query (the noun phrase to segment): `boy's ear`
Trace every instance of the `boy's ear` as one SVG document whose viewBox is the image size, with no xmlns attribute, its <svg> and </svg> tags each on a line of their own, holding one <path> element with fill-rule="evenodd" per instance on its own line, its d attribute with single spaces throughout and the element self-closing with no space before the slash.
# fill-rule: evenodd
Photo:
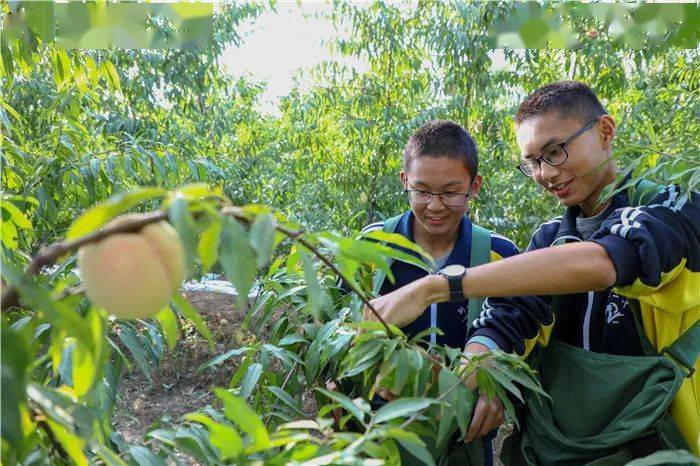
<svg viewBox="0 0 700 466">
<path fill-rule="evenodd" d="M 474 178 L 472 182 L 471 187 L 470 197 L 476 197 L 482 185 L 483 179 L 481 175 L 477 174 L 475 178 Z"/>
<path fill-rule="evenodd" d="M 403 169 L 400 173 L 400 177 L 402 184 L 406 185 L 407 177 L 406 173 Z"/>
<path fill-rule="evenodd" d="M 600 130 L 601 144 L 603 149 L 606 150 L 610 148 L 616 133 L 616 123 L 613 117 L 609 115 L 603 115 L 600 119 L 599 126 L 600 124 Z"/>
</svg>

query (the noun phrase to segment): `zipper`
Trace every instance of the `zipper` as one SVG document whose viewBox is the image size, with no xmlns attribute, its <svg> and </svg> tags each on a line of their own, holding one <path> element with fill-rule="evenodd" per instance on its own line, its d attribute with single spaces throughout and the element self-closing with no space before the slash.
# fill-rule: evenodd
<svg viewBox="0 0 700 466">
<path fill-rule="evenodd" d="M 587 294 L 587 303 L 582 328 L 582 348 L 586 351 L 590 351 L 590 324 L 592 308 L 594 300 L 594 291 L 589 291 Z M 555 239 L 552 245 L 561 240 L 564 240 L 561 244 L 565 244 L 566 239 L 578 242 L 582 242 L 582 239 L 573 235 L 565 235 Z"/>
<path fill-rule="evenodd" d="M 437 303 L 433 303 L 430 307 L 430 326 L 433 327 L 437 327 Z M 430 334 L 430 341 L 432 344 L 436 344 L 436 336 L 437 336 L 435 332 L 434 332 Z"/>
<path fill-rule="evenodd" d="M 588 297 L 588 301 L 584 318 L 582 331 L 583 333 L 583 349 L 589 352 L 590 348 L 590 323 L 592 307 L 594 299 L 594 291 L 587 292 Z"/>
</svg>

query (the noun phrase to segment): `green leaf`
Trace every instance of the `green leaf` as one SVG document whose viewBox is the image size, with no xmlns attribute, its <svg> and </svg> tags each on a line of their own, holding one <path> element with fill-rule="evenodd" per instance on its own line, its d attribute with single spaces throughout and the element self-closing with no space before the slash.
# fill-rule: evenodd
<svg viewBox="0 0 700 466">
<path fill-rule="evenodd" d="M 455 415 L 460 432 L 463 437 L 466 436 L 469 425 L 473 415 L 473 411 L 476 397 L 475 392 L 469 390 L 465 387 L 460 387 L 455 389 L 456 393 L 456 400 L 451 405 L 455 411 Z"/>
<path fill-rule="evenodd" d="M 44 289 L 35 284 L 32 277 L 28 277 L 13 265 L 2 260 L 2 273 L 7 283 L 16 289 L 19 293 L 33 308 L 41 311 L 43 317 L 55 327 L 64 330 L 68 335 L 76 337 L 80 341 L 90 346 L 93 342 L 91 331 L 88 325 L 77 312 L 62 301 L 53 301 L 49 293 Z"/>
<path fill-rule="evenodd" d="M 259 363 L 252 363 L 248 368 L 241 382 L 240 389 L 238 394 L 242 399 L 246 400 L 249 398 L 258 382 L 263 371 L 263 366 Z"/>
<path fill-rule="evenodd" d="M 310 314 L 320 320 L 320 311 L 322 290 L 315 271 L 313 262 L 305 251 L 301 251 L 302 266 L 307 287 L 308 306 Z"/>
<path fill-rule="evenodd" d="M 83 451 L 87 443 L 80 437 L 70 432 L 65 426 L 58 423 L 52 419 L 47 419 L 47 423 L 56 439 L 61 445 L 63 449 L 71 459 L 73 464 L 77 466 L 88 466 L 88 460 Z"/>
<path fill-rule="evenodd" d="M 209 272 L 218 259 L 218 254 L 220 243 L 222 227 L 222 222 L 219 218 L 212 221 L 202 233 L 197 247 L 197 251 L 201 261 L 203 272 Z"/>
<path fill-rule="evenodd" d="M 218 387 L 214 389 L 216 395 L 224 404 L 224 411 L 226 418 L 237 424 L 243 431 L 251 437 L 253 443 L 246 447 L 246 453 L 251 453 L 269 448 L 270 444 L 269 436 L 265 426 L 256 412 L 250 408 L 242 398 L 235 396 L 225 389 Z"/>
<path fill-rule="evenodd" d="M 96 230 L 117 215 L 129 209 L 146 200 L 163 195 L 165 191 L 159 188 L 139 188 L 134 190 L 120 193 L 97 205 L 86 211 L 73 222 L 66 235 L 66 239 L 71 239 L 79 237 Z"/>
<path fill-rule="evenodd" d="M 347 411 L 351 414 L 364 426 L 367 412 L 363 407 L 356 404 L 348 397 L 339 392 L 323 389 L 316 387 L 315 390 L 342 406 Z"/>
<path fill-rule="evenodd" d="M 179 187 L 170 194 L 165 201 L 163 207 L 166 208 L 177 198 L 182 198 L 189 201 L 203 199 L 212 198 L 224 200 L 225 198 L 223 191 L 220 187 L 212 188 L 206 183 L 192 183 Z"/>
<path fill-rule="evenodd" d="M 278 345 L 281 346 L 285 346 L 290 345 L 301 342 L 306 342 L 307 340 L 302 336 L 298 334 L 289 334 L 279 340 Z"/>
<path fill-rule="evenodd" d="M 211 442 L 220 452 L 220 459 L 223 461 L 238 457 L 243 451 L 244 446 L 242 439 L 236 430 L 232 427 L 215 421 L 204 414 L 196 413 L 191 413 L 184 416 L 187 420 L 200 423 L 206 426 L 209 431 L 209 438 Z"/>
<path fill-rule="evenodd" d="M 267 352 L 268 352 L 284 363 L 286 367 L 291 367 L 295 362 L 302 363 L 301 359 L 294 352 L 286 350 L 280 347 L 274 345 L 268 344 L 263 344 L 262 348 Z"/>
<path fill-rule="evenodd" d="M 52 62 L 53 66 L 54 78 L 58 88 L 61 89 L 64 83 L 71 72 L 70 60 L 65 50 L 55 50 L 52 57 L 53 58 Z"/>
<path fill-rule="evenodd" d="M 223 230 L 221 235 L 220 256 L 221 263 L 225 274 L 235 287 L 238 293 L 238 302 L 239 306 L 243 306 L 246 302 L 257 272 L 256 265 L 255 253 L 249 242 L 249 237 L 238 222 L 229 218 L 225 218 L 223 222 Z"/>
<path fill-rule="evenodd" d="M 18 240 L 18 233 L 14 223 L 10 222 L 2 222 L 0 226 L 1 230 L 0 239 L 2 240 L 2 244 L 9 249 L 13 251 L 17 249 L 19 245 Z"/>
<path fill-rule="evenodd" d="M 95 360 L 91 347 L 87 347 L 83 344 L 77 342 L 73 347 L 71 357 L 72 369 L 72 377 L 73 387 L 77 396 L 81 397 L 89 392 L 92 388 L 97 379 L 101 374 L 99 362 Z M 100 337 L 103 335 L 100 331 Z"/>
<path fill-rule="evenodd" d="M 164 460 L 154 453 L 147 447 L 136 445 L 138 446 L 131 446 L 128 451 L 129 454 L 136 463 L 140 466 L 166 466 L 167 464 Z"/>
<path fill-rule="evenodd" d="M 422 256 L 428 263 L 432 263 L 432 257 L 424 249 L 401 234 L 385 232 L 380 230 L 376 230 L 362 236 L 365 238 L 378 240 L 378 242 L 392 244 L 415 252 Z"/>
<path fill-rule="evenodd" d="M 436 443 L 438 447 L 442 446 L 443 442 L 447 441 L 454 431 L 453 426 L 456 416 L 462 413 L 456 406 L 465 400 L 460 399 L 460 394 L 467 390 L 460 390 L 463 386 L 461 380 L 452 372 L 442 367 L 438 377 L 438 385 L 439 393 L 443 398 L 444 402 L 440 408 L 440 421 Z M 457 422 L 460 427 L 466 423 L 468 419 L 464 419 L 463 422 Z"/>
<path fill-rule="evenodd" d="M 197 331 L 205 338 L 209 345 L 209 349 L 213 352 L 215 349 L 214 341 L 211 333 L 208 327 L 202 318 L 194 308 L 187 300 L 187 299 L 178 293 L 175 293 L 171 298 L 171 303 L 177 312 L 181 314 L 186 319 L 192 323 Z"/>
<path fill-rule="evenodd" d="M 91 447 L 95 452 L 96 455 L 104 462 L 105 466 L 129 466 L 129 464 L 118 456 L 119 455 L 105 445 L 101 442 Z"/>
<path fill-rule="evenodd" d="M 285 390 L 280 387 L 274 386 L 268 386 L 267 389 L 271 392 L 285 405 L 291 409 L 298 416 L 302 418 L 307 416 L 300 404 L 289 395 Z"/>
<path fill-rule="evenodd" d="M 247 347 L 242 347 L 240 348 L 235 348 L 215 357 L 199 366 L 196 373 L 198 373 L 205 369 L 216 366 L 222 363 L 231 358 L 243 354 L 251 349 Z"/>
<path fill-rule="evenodd" d="M 424 398 L 407 397 L 403 398 L 400 398 L 385 405 L 376 412 L 374 420 L 375 423 L 380 423 L 415 413 L 428 407 L 436 402 L 435 400 Z"/>
<path fill-rule="evenodd" d="M 53 2 L 26 2 L 22 4 L 25 11 L 26 24 L 31 28 L 33 32 L 43 40 L 49 42 L 54 41 L 54 30 L 55 26 L 54 11 L 54 6 Z"/>
<path fill-rule="evenodd" d="M 492 367 L 486 366 L 485 368 L 492 377 L 506 390 L 512 394 L 521 401 L 523 401 L 522 395 L 520 391 L 515 384 L 511 381 L 506 373 L 501 372 L 501 366 L 496 366 Z"/>
<path fill-rule="evenodd" d="M 71 431 L 84 438 L 90 438 L 92 435 L 92 427 L 94 420 L 92 413 L 86 406 L 77 403 L 55 389 L 43 386 L 31 381 L 27 386 L 27 394 L 29 399 L 35 403 L 52 419 L 58 423 L 71 429 Z"/>
<path fill-rule="evenodd" d="M 102 74 L 107 80 L 116 90 L 121 91 L 121 85 L 119 76 L 115 67 L 113 63 L 108 60 L 104 60 L 101 66 Z"/>
<path fill-rule="evenodd" d="M 256 353 L 255 351 L 250 351 L 244 358 L 241 362 L 236 371 L 231 378 L 229 384 L 229 388 L 233 388 L 237 386 L 240 382 L 247 371 L 248 367 L 252 364 L 254 360 L 253 358 Z"/>
<path fill-rule="evenodd" d="M 430 327 L 419 332 L 409 340 L 411 341 L 409 342 L 416 343 L 423 338 L 434 333 L 438 336 L 444 335 L 444 332 L 438 327 Z"/>
<path fill-rule="evenodd" d="M 148 350 L 144 345 L 133 329 L 129 326 L 124 324 L 120 326 L 118 335 L 133 357 L 135 361 L 145 376 L 152 382 L 151 368 L 148 362 Z"/>
<path fill-rule="evenodd" d="M 214 449 L 208 438 L 208 432 L 202 426 L 195 424 L 187 426 L 181 426 L 176 430 L 174 441 L 176 447 L 198 459 L 204 464 L 217 464 L 219 454 Z"/>
<path fill-rule="evenodd" d="M 435 462 L 431 454 L 427 449 L 427 448 L 419 443 L 405 439 L 400 438 L 396 438 L 400 445 L 404 448 L 413 456 L 417 459 L 424 464 L 431 466 L 435 466 Z"/>
<path fill-rule="evenodd" d="M 1 372 L 0 377 L 2 388 L 2 394 L 0 424 L 3 439 L 8 441 L 15 449 L 20 450 L 24 437 L 21 424 L 22 412 L 26 412 L 25 396 L 26 388 L 26 374 L 31 361 L 30 348 L 23 332 L 8 328 L 3 319 L 0 329 L 0 345 L 2 357 L 0 361 Z"/>
<path fill-rule="evenodd" d="M 342 365 L 345 367 L 340 378 L 350 377 L 363 372 L 369 367 L 374 366 L 383 356 L 382 351 L 384 347 L 384 341 L 379 339 L 371 339 L 359 345 L 356 345 L 348 355 Z"/>
<path fill-rule="evenodd" d="M 176 315 L 170 307 L 166 307 L 157 313 L 155 317 L 159 322 L 168 347 L 171 351 L 175 348 L 178 337 L 178 324 Z"/>
<path fill-rule="evenodd" d="M 32 230 L 32 224 L 23 212 L 12 203 L 8 201 L 3 200 L 0 206 L 8 212 L 13 222 L 19 227 L 26 230 Z"/>
<path fill-rule="evenodd" d="M 185 270 L 190 272 L 194 263 L 194 252 L 197 248 L 197 234 L 193 218 L 189 208 L 189 204 L 187 200 L 183 198 L 177 198 L 169 205 L 168 212 L 172 226 L 176 229 L 185 248 L 186 263 Z"/>
<path fill-rule="evenodd" d="M 269 260 L 274 246 L 275 234 L 275 222 L 274 215 L 267 213 L 256 217 L 251 226 L 250 233 L 250 243 L 257 253 L 257 267 L 260 268 L 267 264 Z"/>
<path fill-rule="evenodd" d="M 401 393 L 408 379 L 410 368 L 409 369 L 410 356 L 407 354 L 410 350 L 404 348 L 397 352 L 397 366 L 395 374 L 394 381 L 391 391 L 397 394 Z"/>
</svg>

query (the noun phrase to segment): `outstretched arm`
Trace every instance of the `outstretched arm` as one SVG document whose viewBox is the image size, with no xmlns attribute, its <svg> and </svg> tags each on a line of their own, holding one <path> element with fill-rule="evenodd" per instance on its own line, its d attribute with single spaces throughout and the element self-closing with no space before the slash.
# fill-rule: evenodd
<svg viewBox="0 0 700 466">
<path fill-rule="evenodd" d="M 552 295 L 601 290 L 611 287 L 616 282 L 616 271 L 613 263 L 603 246 L 592 242 L 585 241 L 533 251 L 469 269 L 462 281 L 464 294 L 469 297 L 498 297 L 528 295 Z M 447 281 L 443 276 L 429 275 L 388 294 L 377 298 L 370 303 L 386 320 L 406 325 L 416 319 L 426 307 L 435 302 L 449 301 L 449 289 Z"/>
</svg>

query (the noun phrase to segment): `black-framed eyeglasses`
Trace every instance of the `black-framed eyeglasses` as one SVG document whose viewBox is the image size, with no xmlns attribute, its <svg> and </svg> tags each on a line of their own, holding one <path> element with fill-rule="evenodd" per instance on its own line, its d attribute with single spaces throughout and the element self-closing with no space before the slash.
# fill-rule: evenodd
<svg viewBox="0 0 700 466">
<path fill-rule="evenodd" d="M 567 160 L 569 155 L 566 146 L 574 139 L 582 134 L 594 125 L 600 118 L 600 116 L 591 120 L 575 133 L 563 141 L 559 143 L 550 146 L 543 150 L 540 156 L 523 160 L 516 166 L 525 176 L 533 177 L 540 173 L 541 169 L 541 162 L 543 161 L 551 166 L 557 166 L 562 164 Z"/>
<path fill-rule="evenodd" d="M 429 204 L 431 201 L 433 196 L 438 196 L 443 205 L 450 207 L 462 207 L 470 196 L 471 188 L 471 182 L 467 193 L 451 192 L 435 193 L 428 191 L 413 189 L 405 189 L 404 192 L 408 194 L 410 202 L 418 204 Z M 408 180 L 406 180 L 408 185 L 412 188 L 414 188 Z"/>
</svg>

